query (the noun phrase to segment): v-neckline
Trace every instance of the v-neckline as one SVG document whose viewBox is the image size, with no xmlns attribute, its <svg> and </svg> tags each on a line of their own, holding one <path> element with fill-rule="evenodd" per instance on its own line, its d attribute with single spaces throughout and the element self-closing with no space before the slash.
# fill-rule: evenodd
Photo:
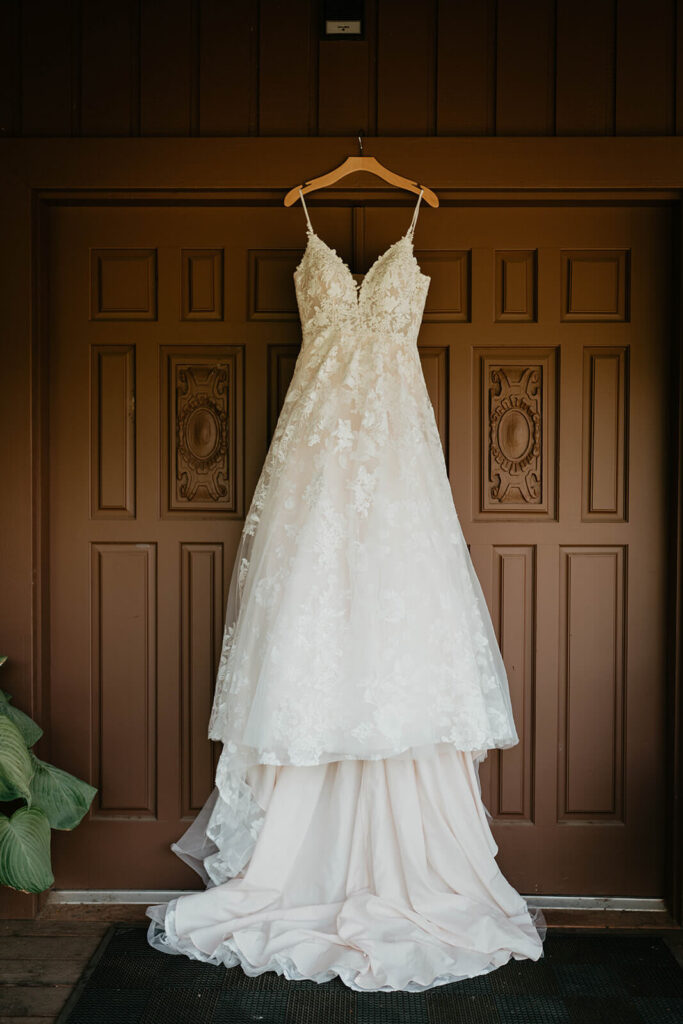
<svg viewBox="0 0 683 1024">
<path fill-rule="evenodd" d="M 357 282 L 347 263 L 340 254 L 315 232 L 312 228 L 307 227 L 308 241 L 302 259 L 302 263 L 308 249 L 311 238 L 315 238 L 331 254 L 337 259 L 349 276 L 354 287 L 355 293 L 355 307 L 360 308 L 360 300 L 363 288 L 370 274 L 381 261 L 398 245 L 405 240 L 409 241 L 412 253 L 414 245 L 409 228 L 399 239 L 390 244 L 388 248 L 377 257 L 365 273 L 361 282 Z"/>
</svg>

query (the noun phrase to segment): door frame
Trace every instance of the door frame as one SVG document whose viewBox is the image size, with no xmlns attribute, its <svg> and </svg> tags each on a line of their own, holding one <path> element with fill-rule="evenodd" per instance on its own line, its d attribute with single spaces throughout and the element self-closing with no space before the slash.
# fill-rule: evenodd
<svg viewBox="0 0 683 1024">
<path fill-rule="evenodd" d="M 1 686 L 46 729 L 37 747 L 41 757 L 50 760 L 48 481 L 48 327 L 46 315 L 46 238 L 49 206 L 146 203 L 175 206 L 178 202 L 243 206 L 278 206 L 291 185 L 338 163 L 356 146 L 355 138 L 238 138 L 0 139 L 0 222 L 3 226 L 0 301 L 4 322 L 0 331 L 4 387 L 0 405 L 1 467 L 4 486 L 0 491 L 0 536 L 8 539 L 1 552 L 4 585 L 0 590 L 0 629 L 7 660 Z M 670 565 L 667 676 L 666 806 L 668 823 L 666 904 L 668 921 L 683 925 L 683 443 L 683 249 L 683 137 L 548 138 L 486 137 L 386 138 L 372 139 L 373 153 L 383 162 L 421 181 L 424 174 L 444 206 L 525 202 L 668 203 L 672 206 L 674 249 L 672 265 L 672 366 L 668 429 L 672 435 L 673 502 L 669 517 Z M 378 205 L 413 205 L 415 200 L 373 180 L 371 187 L 330 189 L 315 198 L 323 205 L 354 205 L 365 201 Z M 48 898 L 3 890 L 0 918 L 37 917 Z"/>
</svg>

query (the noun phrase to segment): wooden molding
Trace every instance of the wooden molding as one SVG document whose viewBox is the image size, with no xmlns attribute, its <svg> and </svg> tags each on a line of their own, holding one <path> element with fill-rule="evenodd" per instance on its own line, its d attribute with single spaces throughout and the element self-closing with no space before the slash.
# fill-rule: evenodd
<svg viewBox="0 0 683 1024">
<path fill-rule="evenodd" d="M 77 192 L 149 190 L 161 202 L 188 189 L 201 189 L 205 198 L 217 197 L 221 190 L 231 190 L 231 202 L 260 204 L 275 191 L 283 197 L 292 184 L 338 163 L 358 143 L 354 137 L 302 137 L 166 138 L 86 139 L 76 138 L 29 138 L 0 140 L 1 180 L 40 190 L 45 199 L 58 199 L 63 188 L 73 196 L 76 182 L 88 181 L 88 187 Z M 379 160 L 409 175 L 423 176 L 427 165 L 429 183 L 443 202 L 443 193 L 453 190 L 477 193 L 483 202 L 495 188 L 510 194 L 514 189 L 595 190 L 607 193 L 616 190 L 678 189 L 683 187 L 683 136 L 579 137 L 373 137 L 372 148 Z M 328 204 L 357 198 L 360 192 L 394 205 L 399 197 L 408 206 L 415 202 L 412 193 L 399 191 L 375 178 L 359 176 L 360 185 L 345 183 L 311 195 L 311 204 Z M 45 188 L 45 167 L 49 167 L 49 188 Z"/>
</svg>

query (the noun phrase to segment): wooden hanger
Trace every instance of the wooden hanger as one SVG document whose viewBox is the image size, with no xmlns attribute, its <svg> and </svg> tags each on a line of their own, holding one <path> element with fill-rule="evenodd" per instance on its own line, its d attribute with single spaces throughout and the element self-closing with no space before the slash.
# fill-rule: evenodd
<svg viewBox="0 0 683 1024">
<path fill-rule="evenodd" d="M 376 175 L 392 185 L 418 193 L 423 187 L 423 198 L 431 207 L 439 207 L 439 200 L 433 191 L 415 182 L 388 169 L 373 156 L 364 156 L 361 135 L 359 133 L 358 138 L 361 156 L 347 157 L 339 166 L 328 172 L 291 189 L 284 198 L 284 206 L 290 206 L 300 199 L 299 192 L 305 193 L 331 185 L 348 175 L 357 171 L 365 171 Z"/>
</svg>

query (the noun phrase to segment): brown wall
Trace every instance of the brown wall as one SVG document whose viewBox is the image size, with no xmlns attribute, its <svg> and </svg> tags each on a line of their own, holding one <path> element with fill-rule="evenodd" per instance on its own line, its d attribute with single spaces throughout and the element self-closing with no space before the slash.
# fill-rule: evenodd
<svg viewBox="0 0 683 1024">
<path fill-rule="evenodd" d="M 370 135 L 527 135 L 674 135 L 683 133 L 683 17 L 675 0 L 366 0 L 366 39 L 333 41 L 319 38 L 320 0 L 65 0 L 2 0 L 0 7 L 0 136 L 269 136 L 348 135 L 361 130 Z"/>
</svg>

